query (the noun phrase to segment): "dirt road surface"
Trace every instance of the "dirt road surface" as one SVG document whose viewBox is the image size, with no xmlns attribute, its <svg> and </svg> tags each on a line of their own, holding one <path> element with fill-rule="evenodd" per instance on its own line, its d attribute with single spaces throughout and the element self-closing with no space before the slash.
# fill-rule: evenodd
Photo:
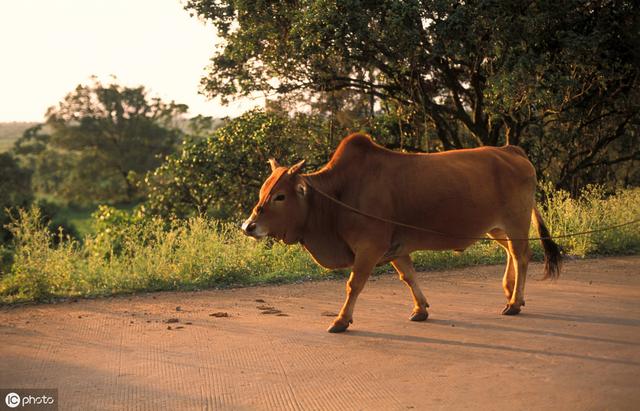
<svg viewBox="0 0 640 411">
<path fill-rule="evenodd" d="M 59 388 L 60 410 L 180 410 L 184 409 L 365 410 L 509 409 L 514 410 L 611 410 L 640 408 L 640 256 L 568 262 L 558 283 L 534 281 L 541 276 L 541 264 L 532 264 L 527 285 L 527 305 L 520 316 L 507 317 L 498 314 L 505 303 L 500 284 L 502 266 L 473 267 L 454 271 L 421 273 L 419 278 L 431 305 L 431 317 L 424 324 L 407 321 L 412 307 L 408 289 L 392 274 L 372 278 L 359 299 L 352 327 L 344 335 L 324 332 L 343 301 L 344 282 L 335 280 L 293 285 L 178 293 L 170 292 L 0 309 L 0 388 Z"/>
</svg>

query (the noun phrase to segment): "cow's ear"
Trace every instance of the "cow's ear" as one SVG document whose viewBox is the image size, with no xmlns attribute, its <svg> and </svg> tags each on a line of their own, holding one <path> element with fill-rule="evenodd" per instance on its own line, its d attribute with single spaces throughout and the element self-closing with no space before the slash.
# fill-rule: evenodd
<svg viewBox="0 0 640 411">
<path fill-rule="evenodd" d="M 273 158 L 270 158 L 268 161 L 271 167 L 272 172 L 276 170 L 280 166 L 277 161 Z"/>
<path fill-rule="evenodd" d="M 302 160 L 289 168 L 288 173 L 288 174 L 293 175 L 299 173 L 303 166 L 304 166 L 305 160 Z"/>
<path fill-rule="evenodd" d="M 296 193 L 301 197 L 305 197 L 307 193 L 307 187 L 306 183 L 302 182 L 301 182 L 296 185 Z"/>
</svg>

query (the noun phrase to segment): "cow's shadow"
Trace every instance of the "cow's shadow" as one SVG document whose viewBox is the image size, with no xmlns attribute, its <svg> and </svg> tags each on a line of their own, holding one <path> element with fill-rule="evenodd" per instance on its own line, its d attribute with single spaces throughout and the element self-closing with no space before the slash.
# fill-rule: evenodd
<svg viewBox="0 0 640 411">
<path fill-rule="evenodd" d="M 413 335 L 404 335 L 354 329 L 350 329 L 346 334 L 359 338 L 370 338 L 426 345 L 439 345 L 478 349 L 486 349 L 504 352 L 509 351 L 518 353 L 539 355 L 553 357 L 568 358 L 614 364 L 620 364 L 629 366 L 640 367 L 640 362 L 629 359 L 620 359 L 566 352 L 561 352 L 487 343 L 463 341 Z M 472 329 L 493 330 L 500 332 L 515 332 L 550 337 L 566 338 L 612 344 L 619 344 L 635 346 L 640 346 L 640 343 L 633 341 L 616 340 L 598 337 L 571 334 L 551 331 L 526 329 L 490 324 L 475 324 L 466 322 L 437 319 L 429 319 L 427 323 L 449 327 L 454 323 L 456 327 Z M 620 321 L 625 325 L 640 325 L 634 320 Z M 580 321 L 573 318 L 562 318 L 566 321 Z M 546 315 L 537 314 L 536 318 L 546 318 Z M 551 319 L 560 320 L 560 317 L 551 316 Z"/>
<path fill-rule="evenodd" d="M 461 328 L 487 330 L 492 330 L 500 332 L 510 332 L 534 335 L 546 337 L 556 337 L 586 341 L 636 346 L 640 346 L 640 341 L 634 341 L 622 340 L 586 335 L 582 335 L 539 329 L 525 328 L 483 323 L 474 323 L 457 320 L 429 319 L 427 323 L 442 326 L 449 326 L 454 325 Z M 599 318 L 594 321 L 590 321 L 586 319 L 580 320 L 581 317 L 575 316 L 562 317 L 560 316 L 549 316 L 545 314 L 530 314 L 521 314 L 521 317 L 561 320 L 569 322 L 606 324 L 611 325 L 640 326 L 640 322 L 632 319 L 619 319 L 617 324 L 615 318 Z"/>
<path fill-rule="evenodd" d="M 523 316 L 536 319 L 550 320 L 574 322 L 582 323 L 595 324 L 616 325 L 640 327 L 640 320 L 636 319 L 626 318 L 606 317 L 595 315 L 590 315 L 586 316 L 570 314 L 527 313 L 523 313 Z"/>
</svg>

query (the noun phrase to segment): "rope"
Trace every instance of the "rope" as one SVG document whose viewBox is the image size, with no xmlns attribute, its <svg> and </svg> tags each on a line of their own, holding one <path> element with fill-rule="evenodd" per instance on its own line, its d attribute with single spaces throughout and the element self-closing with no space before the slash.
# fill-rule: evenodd
<svg viewBox="0 0 640 411">
<path fill-rule="evenodd" d="M 324 197 L 337 204 L 357 214 L 373 219 L 390 224 L 433 234 L 454 239 L 492 241 L 490 240 L 503 241 L 519 241 L 542 240 L 549 240 L 561 238 L 565 238 L 606 231 L 626 226 L 640 223 L 640 219 L 637 219 L 623 223 L 598 229 L 577 232 L 553 236 L 520 238 L 467 237 L 461 236 L 456 236 L 438 231 L 401 222 L 374 215 L 364 212 L 337 199 L 314 186 L 310 183 L 308 179 L 304 179 L 307 185 Z"/>
</svg>

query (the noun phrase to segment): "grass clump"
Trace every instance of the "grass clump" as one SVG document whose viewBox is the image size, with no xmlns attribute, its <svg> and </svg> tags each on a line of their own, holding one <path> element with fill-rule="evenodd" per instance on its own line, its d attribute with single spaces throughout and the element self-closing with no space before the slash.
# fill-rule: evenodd
<svg viewBox="0 0 640 411">
<path fill-rule="evenodd" d="M 55 242 L 47 230 L 37 207 L 26 211 L 22 210 L 10 226 L 15 238 L 13 263 L 9 272 L 0 279 L 0 299 L 5 303 L 24 301 L 45 301 L 62 297 L 106 295 L 141 291 L 176 290 L 193 290 L 211 287 L 225 287 L 284 282 L 320 277 L 325 270 L 317 266 L 300 246 L 288 247 L 279 243 L 257 242 L 246 237 L 235 227 L 229 224 L 197 217 L 170 226 L 158 219 L 130 222 L 87 236 L 82 243 L 70 238 Z"/>
<path fill-rule="evenodd" d="M 269 241 L 256 242 L 245 236 L 232 224 L 198 217 L 172 222 L 139 216 L 134 213 L 101 206 L 93 216 L 93 232 L 79 241 L 60 232 L 52 236 L 46 226 L 39 209 L 20 210 L 9 227 L 14 237 L 13 247 L 0 249 L 2 257 L 0 284 L 0 302 L 7 303 L 26 301 L 45 301 L 62 297 L 107 295 L 140 291 L 183 290 L 289 282 L 324 277 L 328 272 L 317 265 L 301 246 L 289 246 Z M 562 192 L 545 191 L 545 201 L 539 204 L 552 235 L 599 229 L 623 223 L 640 217 L 640 189 L 621 190 L 613 195 L 606 195 L 602 189 L 592 186 L 575 199 Z M 611 230 L 558 240 L 567 253 L 581 257 L 597 255 L 632 254 L 640 252 L 640 231 L 637 224 Z M 478 242 L 463 253 L 420 251 L 413 255 L 417 267 L 421 269 L 447 269 L 463 266 L 504 262 L 504 252 L 493 242 Z M 534 258 L 541 258 L 542 252 L 539 242 L 533 241 Z"/>
<path fill-rule="evenodd" d="M 598 230 L 632 221 L 640 218 L 640 188 L 620 190 L 611 195 L 607 195 L 601 186 L 590 186 L 583 190 L 578 198 L 573 199 L 564 191 L 551 192 L 549 188 L 545 188 L 546 194 L 546 200 L 542 205 L 545 211 L 545 221 L 552 235 Z M 640 252 L 640 223 L 608 230 L 572 237 L 557 240 L 568 253 L 578 256 L 636 254 Z"/>
</svg>

